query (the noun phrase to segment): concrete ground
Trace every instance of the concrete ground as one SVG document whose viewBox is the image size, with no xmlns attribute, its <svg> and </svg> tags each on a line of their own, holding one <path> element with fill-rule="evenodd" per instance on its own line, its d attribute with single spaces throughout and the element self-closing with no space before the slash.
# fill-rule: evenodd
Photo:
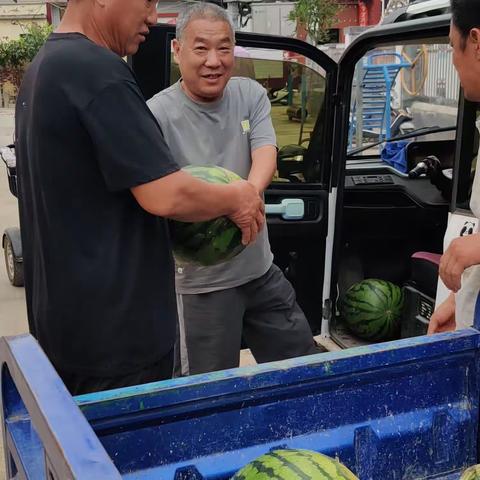
<svg viewBox="0 0 480 480">
<path fill-rule="evenodd" d="M 27 330 L 25 299 L 24 289 L 11 286 L 7 277 L 4 260 L 4 252 L 2 248 L 1 253 L 2 257 L 0 261 L 0 336 L 13 335 L 26 332 Z M 9 192 L 6 169 L 4 164 L 0 161 L 0 234 L 4 232 L 5 228 L 19 225 L 17 199 Z M 0 146 L 6 145 L 12 142 L 14 125 L 14 109 L 0 109 Z"/>
</svg>

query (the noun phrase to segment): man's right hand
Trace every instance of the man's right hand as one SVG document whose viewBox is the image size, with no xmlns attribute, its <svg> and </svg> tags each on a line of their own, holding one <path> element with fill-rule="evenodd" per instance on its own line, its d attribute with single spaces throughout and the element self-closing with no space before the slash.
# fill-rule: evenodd
<svg viewBox="0 0 480 480">
<path fill-rule="evenodd" d="M 228 216 L 242 231 L 242 242 L 245 246 L 254 242 L 259 231 L 262 229 L 265 222 L 264 203 L 257 190 L 252 184 L 244 180 L 234 181 L 230 186 L 235 193 L 236 199 L 234 209 Z"/>
<path fill-rule="evenodd" d="M 428 335 L 445 332 L 451 331 L 455 330 L 456 326 L 455 315 L 455 297 L 452 292 L 447 299 L 437 307 L 431 317 L 429 322 Z"/>
</svg>

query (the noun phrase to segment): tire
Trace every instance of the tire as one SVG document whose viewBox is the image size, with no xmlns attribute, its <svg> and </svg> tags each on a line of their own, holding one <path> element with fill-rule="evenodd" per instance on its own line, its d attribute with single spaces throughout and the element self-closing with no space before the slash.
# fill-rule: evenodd
<svg viewBox="0 0 480 480">
<path fill-rule="evenodd" d="M 20 287 L 24 285 L 24 280 L 23 263 L 19 261 L 15 256 L 10 238 L 7 236 L 5 236 L 4 248 L 4 252 L 7 275 L 10 283 L 14 286 Z"/>
</svg>

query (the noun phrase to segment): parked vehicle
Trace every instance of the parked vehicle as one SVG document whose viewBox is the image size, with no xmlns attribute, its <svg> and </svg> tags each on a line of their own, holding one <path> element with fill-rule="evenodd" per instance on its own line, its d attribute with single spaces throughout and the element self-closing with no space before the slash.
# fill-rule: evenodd
<svg viewBox="0 0 480 480">
<path fill-rule="evenodd" d="M 411 2 L 407 2 L 394 0 L 390 0 L 388 4 L 384 18 L 381 23 L 386 24 L 415 19 L 432 17 L 432 16 L 450 13 L 450 0 L 419 0 Z"/>
<path fill-rule="evenodd" d="M 2 237 L 2 246 L 4 250 L 5 263 L 7 275 L 10 282 L 13 286 L 23 286 L 24 280 L 22 247 L 19 227 L 10 227 L 5 230 Z M 17 198 L 17 192 L 16 159 L 14 149 L 14 145 L 9 145 L 0 149 L 0 155 L 6 166 L 10 192 Z"/>
</svg>

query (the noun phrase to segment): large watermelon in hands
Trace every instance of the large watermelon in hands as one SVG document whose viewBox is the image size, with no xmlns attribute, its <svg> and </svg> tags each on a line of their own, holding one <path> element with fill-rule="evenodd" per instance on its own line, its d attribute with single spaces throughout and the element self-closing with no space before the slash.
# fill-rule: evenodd
<svg viewBox="0 0 480 480">
<path fill-rule="evenodd" d="M 359 480 L 351 471 L 336 460 L 324 455 L 310 450 L 294 449 L 277 449 L 261 456 L 244 467 L 233 476 L 231 480 L 266 480 L 271 479 L 282 480 Z"/>
<path fill-rule="evenodd" d="M 244 246 L 241 241 L 241 231 L 228 217 L 220 217 L 209 221 L 192 223 L 176 221 L 171 221 L 171 235 L 173 243 L 173 248 L 177 264 L 190 264 L 204 266 L 210 266 L 230 260 L 243 250 Z M 207 165 L 203 166 L 186 166 L 182 170 L 198 178 L 211 183 L 226 184 L 242 179 L 237 174 L 219 166 Z"/>
<path fill-rule="evenodd" d="M 401 288 L 388 281 L 376 279 L 366 279 L 350 287 L 340 303 L 340 313 L 349 329 L 356 335 L 361 338 L 374 341 L 385 341 L 398 338 L 400 331 L 400 323 L 403 304 L 403 292 Z"/>
</svg>

